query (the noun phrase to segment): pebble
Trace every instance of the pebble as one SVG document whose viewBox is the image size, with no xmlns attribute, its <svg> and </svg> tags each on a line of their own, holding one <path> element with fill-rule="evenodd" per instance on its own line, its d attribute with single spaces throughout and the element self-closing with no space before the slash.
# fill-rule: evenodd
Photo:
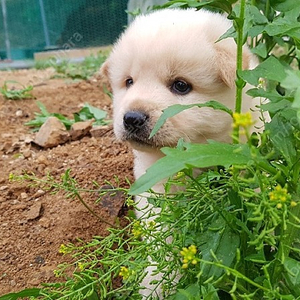
<svg viewBox="0 0 300 300">
<path fill-rule="evenodd" d="M 23 198 L 23 200 L 28 198 L 28 194 L 25 192 L 23 192 L 20 194 L 21 198 L 22 200 Z"/>
<path fill-rule="evenodd" d="M 48 166 L 50 163 L 48 159 L 43 154 L 37 157 L 37 162 L 40 164 L 44 164 L 42 165 Z"/>
<path fill-rule="evenodd" d="M 27 212 L 26 212 L 25 216 L 27 220 L 28 221 L 33 220 L 39 217 L 41 213 L 42 209 L 42 203 L 38 202 L 35 202 L 31 207 L 29 211 Z"/>
<path fill-rule="evenodd" d="M 32 154 L 30 149 L 24 149 L 22 152 L 22 153 L 24 157 L 24 158 L 28 158 L 31 157 L 31 153 Z"/>
<path fill-rule="evenodd" d="M 20 109 L 18 109 L 15 114 L 17 117 L 22 117 L 23 115 L 23 111 Z"/>
</svg>

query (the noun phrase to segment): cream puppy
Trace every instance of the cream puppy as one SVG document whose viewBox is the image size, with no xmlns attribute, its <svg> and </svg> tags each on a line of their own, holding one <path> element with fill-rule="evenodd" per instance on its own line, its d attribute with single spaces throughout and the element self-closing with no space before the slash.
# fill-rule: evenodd
<svg viewBox="0 0 300 300">
<path fill-rule="evenodd" d="M 126 30 L 114 46 L 112 53 L 102 67 L 102 71 L 109 79 L 113 92 L 114 122 L 114 129 L 116 137 L 120 140 L 129 142 L 132 146 L 135 158 L 134 163 L 134 170 L 136 179 L 144 174 L 146 169 L 163 156 L 159 148 L 166 146 L 174 147 L 180 138 L 195 143 L 206 143 L 208 139 L 224 142 L 231 142 L 232 120 L 230 116 L 224 112 L 207 108 L 195 108 L 184 111 L 168 120 L 160 130 L 149 140 L 150 133 L 161 114 L 163 109 L 175 104 L 185 104 L 204 103 L 210 100 L 216 100 L 234 110 L 235 101 L 236 57 L 236 43 L 230 38 L 217 42 L 218 38 L 227 31 L 232 25 L 224 16 L 204 10 L 197 11 L 191 10 L 167 9 L 140 16 Z M 250 69 L 253 65 L 253 57 L 246 46 L 243 52 L 243 69 Z M 248 111 L 256 105 L 250 98 L 243 100 L 243 111 Z M 139 209 L 138 216 L 142 215 L 141 209 L 147 206 L 147 199 L 141 198 L 138 204 Z M 149 285 L 150 278 L 146 279 L 142 284 Z M 162 191 L 163 186 L 157 186 L 155 190 Z"/>
</svg>

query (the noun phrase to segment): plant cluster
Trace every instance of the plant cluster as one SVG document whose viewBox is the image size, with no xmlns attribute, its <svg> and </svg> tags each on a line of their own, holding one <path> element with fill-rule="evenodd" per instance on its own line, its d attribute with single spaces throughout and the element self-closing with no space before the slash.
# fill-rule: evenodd
<svg viewBox="0 0 300 300">
<path fill-rule="evenodd" d="M 162 208 L 159 215 L 153 211 L 151 224 L 142 219 L 137 220 L 129 213 L 130 224 L 124 228 L 113 227 L 106 238 L 96 237 L 90 242 L 79 245 L 63 245 L 60 250 L 67 255 L 72 255 L 75 261 L 73 265 L 60 265 L 55 275 L 65 278 L 63 282 L 46 285 L 42 288 L 28 290 L 0 297 L 1 300 L 14 299 L 25 294 L 36 299 L 142 299 L 139 294 L 140 284 L 149 265 L 155 264 L 158 272 L 162 273 L 162 279 L 153 281 L 153 293 L 148 299 L 155 299 L 155 287 L 161 285 L 165 294 L 164 299 L 175 300 L 222 299 L 300 299 L 300 173 L 300 74 L 299 70 L 300 54 L 299 16 L 300 4 L 292 0 L 240 1 L 219 1 L 171 0 L 164 6 L 173 7 L 194 7 L 198 9 L 204 7 L 225 11 L 233 21 L 233 27 L 221 38 L 235 37 L 238 51 L 236 108 L 234 112 L 214 101 L 210 101 L 205 105 L 228 112 L 233 118 L 233 144 L 213 142 L 203 145 L 179 141 L 177 148 L 163 148 L 164 157 L 148 169 L 146 173 L 130 187 L 127 195 L 137 195 L 148 190 L 150 194 L 149 201 L 153 206 Z M 263 132 L 254 135 L 249 131 L 252 121 L 249 114 L 241 114 L 242 90 L 247 82 L 254 87 L 246 93 L 269 100 L 259 108 L 271 116 Z M 254 70 L 242 70 L 241 51 L 245 41 L 250 41 L 251 50 L 258 55 L 261 62 Z M 174 106 L 166 109 L 153 131 L 153 135 L 167 118 L 192 106 Z M 164 178 L 169 178 L 165 194 L 157 194 L 148 189 Z M 197 176 L 193 176 L 193 168 L 209 168 Z M 72 277 L 67 277 L 65 270 L 71 267 L 76 268 Z M 63 189 L 70 193 L 69 186 L 75 186 L 65 179 Z M 179 186 L 179 191 L 175 194 L 170 192 L 170 186 Z M 246 143 L 239 143 L 242 134 L 246 136 Z M 53 188 L 53 179 L 49 179 L 47 184 Z M 126 203 L 135 206 L 130 197 Z M 79 186 L 75 190 L 79 194 Z"/>
<path fill-rule="evenodd" d="M 6 80 L 0 90 L 0 91 L 4 98 L 10 100 L 33 99 L 34 97 L 31 92 L 33 89 L 33 85 L 25 86 L 20 83 L 16 81 L 10 80 Z"/>
<path fill-rule="evenodd" d="M 41 69 L 50 67 L 54 68 L 57 74 L 53 76 L 56 78 L 70 78 L 74 80 L 78 79 L 79 80 L 87 80 L 91 78 L 94 74 L 98 72 L 100 67 L 105 60 L 107 56 L 104 52 L 100 52 L 95 55 L 91 55 L 85 58 L 83 61 L 73 62 L 66 60 L 59 60 L 54 57 L 46 61 L 35 64 L 37 69 Z"/>
<path fill-rule="evenodd" d="M 74 123 L 88 120 L 93 119 L 95 120 L 94 125 L 106 125 L 111 122 L 105 118 L 107 114 L 106 112 L 95 107 L 87 103 L 85 103 L 83 107 L 80 111 L 73 114 L 74 119 L 70 119 L 62 114 L 58 113 L 50 113 L 46 108 L 41 102 L 37 101 L 37 105 L 41 111 L 39 113 L 35 113 L 35 118 L 25 123 L 25 125 L 32 127 L 34 131 L 38 131 L 39 129 L 46 121 L 51 115 L 59 119 L 65 126 L 69 130 Z"/>
</svg>

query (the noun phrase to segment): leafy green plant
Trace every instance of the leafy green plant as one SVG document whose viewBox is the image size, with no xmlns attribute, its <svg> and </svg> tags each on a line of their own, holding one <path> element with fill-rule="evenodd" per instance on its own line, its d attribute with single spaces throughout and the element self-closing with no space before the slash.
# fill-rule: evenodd
<svg viewBox="0 0 300 300">
<path fill-rule="evenodd" d="M 224 110 L 232 115 L 234 128 L 234 144 L 211 142 L 204 145 L 194 145 L 179 140 L 177 148 L 163 148 L 164 157 L 148 169 L 147 173 L 134 183 L 129 190 L 127 203 L 130 207 L 135 205 L 130 196 L 149 191 L 149 203 L 162 209 L 160 214 L 152 213 L 153 221 L 137 220 L 129 213 L 129 226 L 120 229 L 115 223 L 107 237 L 96 237 L 90 242 L 79 245 L 62 245 L 60 252 L 74 257 L 74 265 L 61 265 L 55 273 L 65 281 L 47 285 L 39 290 L 39 298 L 47 299 L 141 299 L 139 293 L 140 283 L 145 275 L 145 268 L 154 262 L 163 278 L 153 282 L 154 293 L 148 299 L 155 299 L 155 287 L 162 283 L 165 294 L 164 299 L 181 300 L 206 299 L 284 299 L 288 300 L 299 299 L 300 265 L 300 175 L 300 77 L 299 68 L 300 56 L 299 15 L 300 3 L 291 0 L 283 1 L 217 1 L 171 0 L 164 6 L 201 8 L 206 5 L 227 12 L 235 25 L 221 38 L 234 37 L 238 46 L 237 69 L 237 90 L 235 111 L 231 112 L 216 102 L 210 101 L 206 106 Z M 240 114 L 241 92 L 246 82 L 255 86 L 247 92 L 252 96 L 270 100 L 260 107 L 272 117 L 262 133 L 253 134 L 249 131 L 252 121 L 248 114 Z M 249 39 L 253 50 L 260 58 L 261 62 L 254 70 L 241 70 L 241 46 Z M 166 109 L 152 134 L 160 127 L 167 118 L 191 107 L 175 106 Z M 166 194 L 157 194 L 151 191 L 151 187 L 163 178 L 169 178 L 165 186 Z M 193 177 L 194 168 L 210 168 Z M 72 278 L 66 276 L 66 269 L 76 267 Z M 242 128 L 247 141 L 244 145 L 239 142 Z M 173 186 L 180 188 L 177 193 L 170 192 Z M 48 183 L 51 188 L 55 183 L 52 178 Z M 118 278 L 122 278 L 122 286 L 116 282 Z M 37 299 L 36 292 L 31 295 Z M 68 180 L 66 187 L 72 184 Z M 78 193 L 80 188 L 75 184 Z"/>
<path fill-rule="evenodd" d="M 34 98 L 34 97 L 31 92 L 33 90 L 33 86 L 25 86 L 20 83 L 16 81 L 10 80 L 6 80 L 0 90 L 1 94 L 3 95 L 5 99 L 14 100 L 29 99 Z"/>
<path fill-rule="evenodd" d="M 91 104 L 85 103 L 82 109 L 78 112 L 73 114 L 75 119 L 70 119 L 61 114 L 57 113 L 49 113 L 46 108 L 41 102 L 37 101 L 37 104 L 40 110 L 40 113 L 35 113 L 35 118 L 30 121 L 25 123 L 25 125 L 32 127 L 35 132 L 47 121 L 48 117 L 53 116 L 59 119 L 65 126 L 68 130 L 76 122 L 84 121 L 88 120 L 93 119 L 95 120 L 94 125 L 106 125 L 110 123 L 110 120 L 105 119 L 107 114 L 106 112 L 90 105 Z"/>
<path fill-rule="evenodd" d="M 52 63 L 52 66 L 55 70 L 57 74 L 53 77 L 67 78 L 85 80 L 89 79 L 92 76 L 99 71 L 100 67 L 103 63 L 107 57 L 105 53 L 100 52 L 96 55 L 92 55 L 87 57 L 81 62 L 76 63 L 70 62 L 66 60 L 59 62 Z"/>
</svg>

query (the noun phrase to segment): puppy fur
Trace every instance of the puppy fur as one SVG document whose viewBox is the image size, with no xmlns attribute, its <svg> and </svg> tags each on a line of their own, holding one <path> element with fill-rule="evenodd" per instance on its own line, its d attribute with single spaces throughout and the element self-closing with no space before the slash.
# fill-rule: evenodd
<svg viewBox="0 0 300 300">
<path fill-rule="evenodd" d="M 115 45 L 111 54 L 102 67 L 102 73 L 108 77 L 113 91 L 114 123 L 115 136 L 120 140 L 129 142 L 132 146 L 134 154 L 134 170 L 136 179 L 144 174 L 146 169 L 163 156 L 159 148 L 166 146 L 174 147 L 180 138 L 195 143 L 206 143 L 208 139 L 224 142 L 231 142 L 232 120 L 230 116 L 224 112 L 207 108 L 195 108 L 184 111 L 168 120 L 153 138 L 149 139 L 150 132 L 160 116 L 163 109 L 175 104 L 185 104 L 204 103 L 210 100 L 216 100 L 234 110 L 235 101 L 236 57 L 236 45 L 232 37 L 217 42 L 221 35 L 225 33 L 233 24 L 224 16 L 204 10 L 197 11 L 193 10 L 166 9 L 137 17 L 122 35 Z M 249 69 L 255 67 L 255 60 L 247 47 L 243 48 L 243 69 Z M 258 103 L 244 95 L 242 111 L 246 112 L 255 107 Z M 147 200 L 143 198 L 139 203 L 139 208 L 147 207 Z M 157 191 L 163 191 L 162 184 L 155 187 Z M 137 216 L 142 216 L 140 211 Z"/>
</svg>

